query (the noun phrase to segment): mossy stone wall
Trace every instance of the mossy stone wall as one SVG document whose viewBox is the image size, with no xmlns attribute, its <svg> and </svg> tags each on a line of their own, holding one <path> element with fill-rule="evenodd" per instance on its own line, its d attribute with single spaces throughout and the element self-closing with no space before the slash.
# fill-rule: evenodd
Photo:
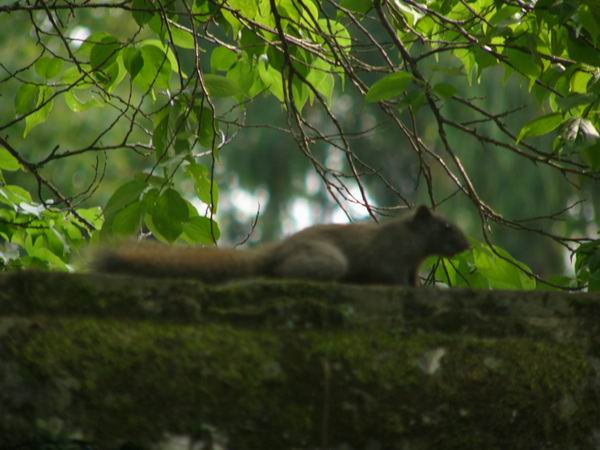
<svg viewBox="0 0 600 450">
<path fill-rule="evenodd" d="M 600 449 L 600 297 L 589 294 L 413 289 L 293 282 L 252 281 L 212 287 L 188 280 L 155 280 L 101 275 L 22 272 L 0 276 L 0 448 L 43 440 L 81 439 L 101 448 L 118 448 L 126 443 L 152 447 L 181 435 L 196 441 L 220 440 L 230 449 L 314 449 L 318 448 L 375 449 Z"/>
</svg>

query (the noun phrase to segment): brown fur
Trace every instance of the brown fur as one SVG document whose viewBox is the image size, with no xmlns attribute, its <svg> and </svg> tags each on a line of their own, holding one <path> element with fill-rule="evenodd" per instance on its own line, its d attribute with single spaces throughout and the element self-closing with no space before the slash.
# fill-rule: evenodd
<svg viewBox="0 0 600 450">
<path fill-rule="evenodd" d="M 268 244 L 247 250 L 181 247 L 150 243 L 123 246 L 98 252 L 93 265 L 96 270 L 107 272 L 120 272 L 155 277 L 192 277 L 208 282 L 217 282 L 250 277 L 294 278 L 367 284 L 416 285 L 419 265 L 429 255 L 451 256 L 468 248 L 469 244 L 463 233 L 454 225 L 422 206 L 410 217 L 392 220 L 381 225 L 369 223 L 316 225 L 305 229 L 278 243 Z"/>
</svg>

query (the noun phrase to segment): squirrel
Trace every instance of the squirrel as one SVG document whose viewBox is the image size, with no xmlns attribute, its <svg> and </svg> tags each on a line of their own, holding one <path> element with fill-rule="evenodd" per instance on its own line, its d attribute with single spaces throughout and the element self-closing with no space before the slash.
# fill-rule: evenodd
<svg viewBox="0 0 600 450">
<path fill-rule="evenodd" d="M 382 224 L 366 223 L 315 225 L 302 230 L 277 243 L 269 243 L 245 250 L 229 248 L 202 248 L 169 246 L 156 243 L 134 244 L 98 251 L 92 263 L 92 268 L 99 272 L 122 273 L 153 277 L 188 277 L 211 283 L 215 283 L 250 277 L 290 278 L 321 281 L 335 281 L 360 284 L 389 284 L 407 286 L 417 286 L 418 267 L 426 257 L 436 255 L 449 257 L 468 249 L 469 243 L 466 237 L 458 227 L 424 206 L 419 206 L 415 212 L 407 217 L 391 220 Z"/>
</svg>

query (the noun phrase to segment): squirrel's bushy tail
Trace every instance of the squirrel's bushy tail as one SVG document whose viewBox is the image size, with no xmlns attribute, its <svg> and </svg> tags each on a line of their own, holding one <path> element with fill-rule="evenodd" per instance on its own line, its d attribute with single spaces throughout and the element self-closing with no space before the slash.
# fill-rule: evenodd
<svg viewBox="0 0 600 450">
<path fill-rule="evenodd" d="M 256 252 L 232 249 L 181 247 L 177 246 L 169 246 L 157 243 L 128 243 L 123 245 L 100 249 L 94 252 L 91 261 L 91 269 L 98 272 L 121 273 L 152 277 L 178 277 L 195 278 L 207 282 L 219 282 L 237 278 L 242 278 L 260 275 L 260 254 Z"/>
</svg>

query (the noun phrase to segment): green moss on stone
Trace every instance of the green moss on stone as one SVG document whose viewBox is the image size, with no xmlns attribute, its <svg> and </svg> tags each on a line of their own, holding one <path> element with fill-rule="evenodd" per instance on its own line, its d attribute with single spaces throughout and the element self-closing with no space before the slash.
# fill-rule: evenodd
<svg viewBox="0 0 600 450">
<path fill-rule="evenodd" d="M 528 339 L 507 339 L 497 340 L 427 334 L 406 337 L 398 333 L 370 331 L 366 333 L 320 333 L 314 336 L 313 357 L 330 362 L 333 371 L 331 392 L 353 393 L 344 397 L 344 408 L 354 413 L 344 416 L 337 412 L 337 430 L 352 430 L 356 434 L 354 442 L 376 428 L 381 442 L 393 442 L 404 439 L 411 442 L 420 442 L 425 436 L 428 449 L 433 445 L 446 449 L 483 448 L 505 448 L 504 439 L 513 448 L 535 448 L 539 442 L 545 442 L 550 449 L 587 442 L 588 436 L 580 430 L 592 426 L 599 417 L 598 412 L 588 415 L 594 400 L 587 398 L 592 371 L 585 355 L 574 346 L 535 341 Z"/>
<path fill-rule="evenodd" d="M 186 432 L 210 423 L 231 423 L 234 430 L 243 424 L 247 416 L 259 417 L 267 394 L 265 390 L 270 383 L 282 382 L 283 373 L 279 367 L 278 356 L 280 352 L 277 340 L 263 333 L 239 330 L 219 325 L 201 327 L 190 325 L 163 324 L 159 326 L 149 322 L 107 321 L 84 319 L 66 319 L 42 324 L 40 329 L 11 355 L 25 371 L 23 382 L 40 391 L 40 399 L 51 396 L 50 404 L 38 404 L 40 415 L 66 417 L 70 429 L 85 429 L 95 439 L 112 441 L 114 437 L 140 436 L 150 440 L 160 438 L 165 431 Z M 60 387 L 69 379 L 69 402 L 57 401 L 65 392 Z M 55 409 L 54 405 L 62 405 L 62 409 Z"/>
<path fill-rule="evenodd" d="M 21 384 L 33 395 L 21 408 L 30 408 L 30 417 L 47 421 L 54 417 L 62 417 L 64 430 L 85 430 L 88 439 L 110 445 L 129 440 L 146 443 L 159 442 L 167 433 L 199 436 L 210 427 L 228 436 L 232 448 L 312 448 L 325 441 L 330 445 L 348 443 L 358 449 L 376 441 L 388 448 L 402 448 L 403 441 L 415 447 L 437 445 L 446 449 L 485 448 L 504 448 L 507 442 L 515 449 L 535 448 L 535 442 L 545 441 L 549 449 L 587 441 L 587 433 L 599 414 L 591 414 L 586 396 L 590 385 L 590 367 L 584 354 L 573 346 L 535 341 L 527 338 L 492 339 L 434 334 L 408 336 L 396 329 L 273 331 L 236 328 L 220 324 L 198 326 L 140 321 L 78 319 L 39 320 L 25 333 L 13 333 L 2 359 L 20 368 Z"/>
<path fill-rule="evenodd" d="M 126 441 L 153 445 L 168 435 L 181 434 L 200 439 L 212 430 L 228 438 L 230 449 L 328 448 L 348 444 L 349 448 L 422 449 L 531 449 L 598 448 L 592 439 L 600 421 L 598 378 L 599 332 L 598 297 L 577 294 L 498 292 L 383 288 L 320 283 L 253 281 L 211 287 L 193 281 L 138 279 L 100 275 L 23 273 L 0 278 L 0 443 L 16 445 L 33 437 L 42 427 L 55 433 L 76 431 L 95 444 L 110 449 Z"/>
</svg>

